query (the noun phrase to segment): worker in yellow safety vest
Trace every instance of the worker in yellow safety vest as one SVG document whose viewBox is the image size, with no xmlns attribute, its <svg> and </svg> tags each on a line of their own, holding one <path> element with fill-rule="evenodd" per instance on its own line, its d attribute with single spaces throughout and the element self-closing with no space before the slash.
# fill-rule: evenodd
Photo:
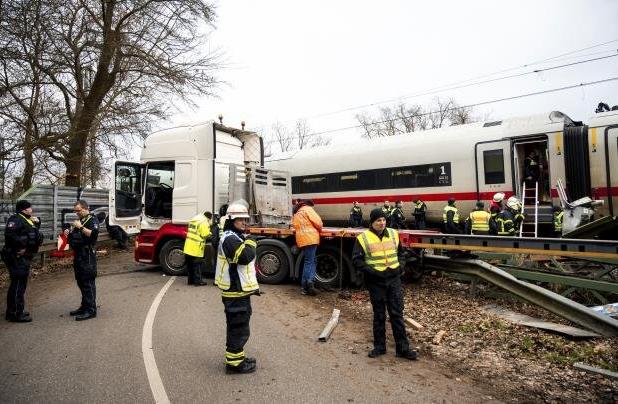
<svg viewBox="0 0 618 404">
<path fill-rule="evenodd" d="M 553 220 L 555 237 L 559 238 L 562 236 L 563 220 L 564 213 L 560 206 L 556 206 L 554 207 L 553 208 Z"/>
<path fill-rule="evenodd" d="M 227 374 L 250 373 L 256 371 L 256 359 L 246 356 L 244 349 L 250 335 L 250 319 L 252 312 L 250 296 L 260 294 L 256 273 L 255 263 L 257 242 L 252 237 L 244 234 L 250 217 L 244 201 L 237 201 L 230 204 L 227 210 L 223 236 L 220 240 L 217 253 L 217 263 L 215 275 L 215 282 L 221 291 L 227 325 L 225 360 Z"/>
<path fill-rule="evenodd" d="M 202 278 L 202 267 L 204 263 L 204 255 L 206 244 L 211 237 L 211 233 L 210 229 L 212 216 L 211 212 L 204 212 L 192 217 L 189 222 L 183 251 L 185 255 L 185 260 L 187 265 L 188 277 L 188 285 L 201 286 L 208 284 Z"/>
<path fill-rule="evenodd" d="M 480 201 L 476 203 L 476 209 L 471 212 L 469 216 L 466 220 L 466 224 L 465 225 L 466 229 L 465 234 L 481 235 L 485 235 L 489 234 L 489 222 L 491 217 L 490 213 L 484 210 L 484 203 Z"/>
<path fill-rule="evenodd" d="M 397 231 L 386 227 L 386 214 L 382 208 L 374 208 L 370 214 L 370 227 L 357 237 L 352 251 L 353 263 L 356 270 L 364 274 L 365 283 L 368 289 L 373 310 L 373 348 L 367 355 L 372 358 L 386 354 L 386 331 L 385 327 L 386 315 L 385 311 L 388 310 L 396 347 L 396 356 L 411 360 L 416 360 L 418 353 L 410 349 L 403 319 L 404 306 L 402 285 L 400 277 L 402 273 L 399 258 L 402 252 Z"/>
<path fill-rule="evenodd" d="M 448 234 L 461 234 L 461 231 L 459 227 L 459 222 L 460 218 L 458 209 L 455 205 L 455 198 L 450 198 L 447 205 L 443 208 L 443 220 L 444 232 Z"/>
</svg>

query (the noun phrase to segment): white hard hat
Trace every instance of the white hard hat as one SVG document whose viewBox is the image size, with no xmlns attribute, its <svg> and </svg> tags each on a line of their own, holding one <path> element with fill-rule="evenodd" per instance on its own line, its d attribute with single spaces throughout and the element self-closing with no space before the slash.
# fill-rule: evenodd
<svg viewBox="0 0 618 404">
<path fill-rule="evenodd" d="M 517 197 L 513 196 L 511 196 L 507 201 L 507 206 L 512 209 L 516 210 L 520 208 L 520 202 Z"/>
<path fill-rule="evenodd" d="M 494 194 L 493 199 L 493 201 L 497 203 L 502 202 L 505 196 L 505 194 L 501 192 L 499 193 Z"/>
<path fill-rule="evenodd" d="M 244 218 L 250 218 L 246 204 L 245 200 L 239 200 L 231 203 L 228 207 L 226 213 L 229 219 Z"/>
</svg>

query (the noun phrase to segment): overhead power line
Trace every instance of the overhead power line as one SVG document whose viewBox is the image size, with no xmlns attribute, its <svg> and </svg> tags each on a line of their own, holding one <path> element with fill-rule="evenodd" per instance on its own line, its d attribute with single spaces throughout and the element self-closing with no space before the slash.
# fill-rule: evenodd
<svg viewBox="0 0 618 404">
<path fill-rule="evenodd" d="M 442 112 L 475 107 L 529 97 L 539 95 L 557 92 L 564 91 L 576 88 L 580 88 L 609 82 L 618 80 L 618 76 L 610 78 L 594 81 L 581 83 L 557 88 L 540 91 L 484 101 L 446 109 L 442 111 Z M 309 137 L 339 132 L 347 130 L 362 128 L 366 125 L 359 124 L 351 126 L 316 132 L 304 136 Z M 431 111 L 429 112 L 399 117 L 394 119 L 390 119 L 368 123 L 367 125 L 375 125 L 397 121 L 403 119 L 434 114 L 441 111 Z M 271 140 L 266 142 L 266 144 L 271 144 L 276 142 L 278 140 Z M 288 139 L 295 139 L 299 136 L 293 136 Z"/>
<path fill-rule="evenodd" d="M 305 117 L 298 119 L 312 119 L 334 115 L 355 110 L 384 104 L 417 97 L 434 94 L 455 89 L 464 88 L 487 83 L 541 72 L 546 69 L 538 69 L 533 71 L 501 78 L 497 78 L 479 82 L 469 83 L 471 81 L 485 79 L 500 74 L 544 63 L 555 60 L 563 60 L 565 56 L 573 55 L 588 50 L 618 42 L 618 38 L 609 41 L 570 51 L 558 55 L 509 68 L 454 82 L 431 88 L 422 92 L 405 96 L 395 97 L 389 99 L 361 105 L 349 107 L 329 112 L 322 113 Z M 599 60 L 598 58 L 594 58 L 574 63 L 573 65 Z M 550 68 L 546 70 L 552 70 L 571 66 L 572 64 L 568 64 Z M 284 123 L 296 121 L 297 119 L 283 121 Z M 258 125 L 257 128 L 262 128 L 267 125 Z M 590 56 L 592 55 L 580 55 L 576 57 Z M 613 54 L 606 57 L 613 57 L 617 55 Z M 616 49 L 611 51 L 615 53 Z M 603 53 L 610 51 L 604 51 Z"/>
</svg>

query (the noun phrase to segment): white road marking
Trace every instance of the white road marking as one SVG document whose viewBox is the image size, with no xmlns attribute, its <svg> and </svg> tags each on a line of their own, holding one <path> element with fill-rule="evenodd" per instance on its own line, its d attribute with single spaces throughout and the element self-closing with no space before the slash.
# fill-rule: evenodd
<svg viewBox="0 0 618 404">
<path fill-rule="evenodd" d="M 163 287 L 155 298 L 149 310 L 144 324 L 142 336 L 142 352 L 148 379 L 153 396 L 156 403 L 166 404 L 170 402 L 162 382 L 156 363 L 152 346 L 152 333 L 154 321 L 158 307 L 164 295 L 176 278 L 174 275 Z"/>
</svg>

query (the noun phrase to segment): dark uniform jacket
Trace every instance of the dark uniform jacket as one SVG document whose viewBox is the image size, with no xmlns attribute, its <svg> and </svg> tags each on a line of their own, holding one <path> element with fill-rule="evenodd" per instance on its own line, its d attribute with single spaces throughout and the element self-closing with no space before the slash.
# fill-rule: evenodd
<svg viewBox="0 0 618 404">
<path fill-rule="evenodd" d="M 366 283 L 382 284 L 383 285 L 388 284 L 396 280 L 398 280 L 402 273 L 404 265 L 402 265 L 403 259 L 403 249 L 400 243 L 398 247 L 398 257 L 400 264 L 399 268 L 383 271 L 382 272 L 376 271 L 369 265 L 365 261 L 365 253 L 359 241 L 356 240 L 353 248 L 352 257 L 353 266 L 360 272 L 364 274 Z M 371 227 L 370 231 L 374 232 L 381 240 L 383 236 L 388 234 L 386 228 L 381 235 L 377 234 Z"/>
<path fill-rule="evenodd" d="M 350 212 L 349 224 L 353 227 L 358 227 L 362 226 L 362 211 L 360 207 L 353 206 Z"/>
<path fill-rule="evenodd" d="M 391 211 L 390 223 L 390 227 L 391 227 L 395 229 L 404 229 L 405 227 L 405 217 L 403 213 L 402 208 L 396 207 Z"/>
<path fill-rule="evenodd" d="M 76 271 L 82 271 L 87 273 L 96 275 L 96 258 L 94 249 L 99 233 L 99 223 L 97 217 L 90 213 L 88 215 L 80 220 L 83 226 L 92 232 L 89 237 L 84 234 L 83 230 L 75 228 L 69 233 L 68 239 L 70 247 L 74 250 L 74 266 Z"/>
<path fill-rule="evenodd" d="M 5 244 L 2 250 L 2 258 L 14 275 L 27 275 L 32 257 L 38 250 L 43 241 L 43 236 L 39 231 L 40 225 L 40 221 L 34 223 L 30 221 L 30 216 L 20 213 L 16 213 L 10 217 L 7 221 L 5 229 Z M 23 254 L 18 253 L 23 250 L 25 250 Z"/>
<path fill-rule="evenodd" d="M 226 292 L 243 292 L 240 281 L 237 269 L 238 264 L 243 265 L 247 265 L 256 258 L 256 248 L 246 244 L 238 258 L 237 263 L 229 263 L 230 287 Z M 231 235 L 225 238 L 222 246 L 223 252 L 229 260 L 233 259 L 238 249 L 245 239 L 245 235 L 237 230 L 232 226 L 226 226 L 225 230 L 234 232 L 239 237 L 235 237 Z M 259 294 L 259 289 L 249 294 Z M 223 297 L 223 299 L 234 299 L 231 297 Z"/>
</svg>

